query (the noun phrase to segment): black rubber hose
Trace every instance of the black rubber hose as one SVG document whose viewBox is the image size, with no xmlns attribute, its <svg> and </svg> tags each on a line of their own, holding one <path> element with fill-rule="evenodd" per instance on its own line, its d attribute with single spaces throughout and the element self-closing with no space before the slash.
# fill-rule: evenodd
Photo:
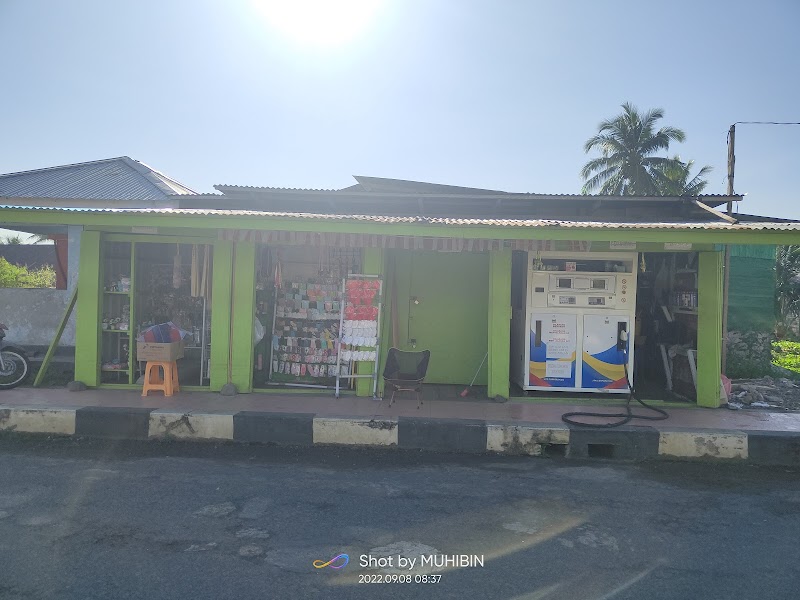
<svg viewBox="0 0 800 600">
<path fill-rule="evenodd" d="M 634 388 L 631 383 L 627 365 L 628 361 L 628 355 L 627 350 L 623 350 L 624 356 L 624 371 L 629 391 L 624 413 L 602 413 L 578 411 L 565 413 L 562 416 L 562 421 L 570 425 L 590 428 L 605 429 L 617 427 L 624 425 L 635 419 L 655 421 L 667 419 L 669 416 L 665 410 L 655 407 L 649 405 L 640 399 L 635 397 Z M 587 417 L 610 418 L 618 419 L 617 421 L 609 423 L 586 423 L 574 420 L 573 417 Z M 633 413 L 630 402 L 634 399 L 646 409 L 659 413 L 658 415 L 640 415 Z"/>
</svg>

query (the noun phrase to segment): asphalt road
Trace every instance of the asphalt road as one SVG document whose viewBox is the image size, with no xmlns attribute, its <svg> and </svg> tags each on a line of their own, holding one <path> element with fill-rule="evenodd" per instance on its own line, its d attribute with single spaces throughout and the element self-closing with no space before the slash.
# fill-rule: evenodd
<svg viewBox="0 0 800 600">
<path fill-rule="evenodd" d="M 2 435 L 0 439 L 0 599 L 71 598 L 270 599 L 343 598 L 630 599 L 796 599 L 800 588 L 800 474 L 791 470 L 681 463 L 628 464 L 488 456 L 473 457 L 414 452 L 314 448 L 304 449 L 170 443 L 115 443 L 68 439 L 47 441 Z M 397 555 L 483 555 L 484 567 L 397 569 Z M 361 569 L 360 556 L 393 557 L 393 569 Z M 345 552 L 350 563 L 342 569 L 313 567 Z"/>
</svg>

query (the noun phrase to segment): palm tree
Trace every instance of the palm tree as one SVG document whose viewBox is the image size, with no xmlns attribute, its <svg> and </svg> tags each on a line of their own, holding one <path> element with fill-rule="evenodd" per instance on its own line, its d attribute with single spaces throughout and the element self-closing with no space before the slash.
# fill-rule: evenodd
<svg viewBox="0 0 800 600">
<path fill-rule="evenodd" d="M 713 168 L 707 165 L 701 168 L 695 176 L 691 178 L 691 170 L 694 164 L 693 160 L 683 163 L 677 154 L 672 160 L 673 161 L 664 168 L 663 173 L 666 179 L 661 186 L 661 193 L 664 195 L 679 196 L 699 196 L 708 184 L 708 181 L 704 178 Z"/>
<path fill-rule="evenodd" d="M 668 150 L 671 141 L 683 142 L 686 134 L 678 128 L 664 126 L 655 131 L 656 122 L 665 116 L 663 109 L 653 109 L 640 114 L 637 108 L 629 103 L 623 103 L 623 113 L 599 124 L 599 132 L 583 145 L 586 153 L 596 149 L 601 150 L 602 156 L 591 160 L 582 168 L 581 175 L 585 181 L 582 190 L 585 195 L 599 189 L 600 194 L 613 195 L 662 195 L 667 181 L 665 171 L 671 168 L 677 168 L 676 159 L 654 155 L 658 152 Z"/>
<path fill-rule="evenodd" d="M 7 236 L 4 240 L 0 241 L 0 242 L 9 245 L 20 245 L 24 243 L 22 237 L 19 235 L 13 235 L 11 236 Z"/>
<path fill-rule="evenodd" d="M 47 233 L 42 233 L 38 234 L 32 234 L 28 237 L 27 242 L 33 244 L 52 243 L 52 241 Z"/>
</svg>

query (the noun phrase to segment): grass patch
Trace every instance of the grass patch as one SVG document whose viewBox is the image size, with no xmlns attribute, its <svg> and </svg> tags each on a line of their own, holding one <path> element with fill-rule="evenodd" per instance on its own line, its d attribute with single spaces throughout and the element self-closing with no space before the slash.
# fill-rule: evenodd
<svg viewBox="0 0 800 600">
<path fill-rule="evenodd" d="M 773 342 L 773 364 L 793 372 L 800 378 L 800 342 L 784 341 Z"/>
</svg>

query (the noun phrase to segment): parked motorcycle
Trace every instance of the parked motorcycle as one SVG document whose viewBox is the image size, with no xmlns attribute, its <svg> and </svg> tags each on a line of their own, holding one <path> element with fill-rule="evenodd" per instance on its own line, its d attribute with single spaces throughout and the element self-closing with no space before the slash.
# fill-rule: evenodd
<svg viewBox="0 0 800 600">
<path fill-rule="evenodd" d="M 24 381 L 30 370 L 30 364 L 28 359 L 24 352 L 20 349 L 12 346 L 4 346 L 3 341 L 5 336 L 5 332 L 9 328 L 4 324 L 0 322 L 0 389 L 10 389 L 19 385 Z"/>
</svg>

